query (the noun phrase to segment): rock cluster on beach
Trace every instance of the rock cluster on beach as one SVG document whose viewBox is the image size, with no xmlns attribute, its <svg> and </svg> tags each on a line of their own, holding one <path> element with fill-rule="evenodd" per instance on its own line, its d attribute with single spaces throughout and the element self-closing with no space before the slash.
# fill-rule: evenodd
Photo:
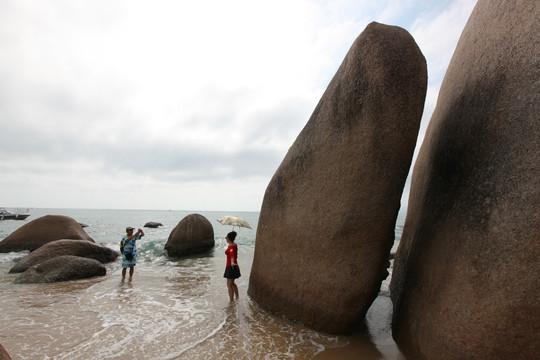
<svg viewBox="0 0 540 360">
<path fill-rule="evenodd" d="M 408 211 L 400 245 L 396 255 L 391 286 L 391 296 L 394 304 L 393 319 L 393 336 L 409 359 L 534 359 L 540 354 L 540 177 L 540 1 L 497 1 L 479 0 L 462 34 L 442 84 L 437 104 L 414 168 Z"/>
<path fill-rule="evenodd" d="M 190 214 L 182 219 L 172 231 L 169 236 L 168 240 L 165 245 L 165 249 L 170 257 L 178 257 L 199 254 L 207 251 L 213 248 L 215 244 L 214 233 L 212 225 L 208 219 L 202 215 L 198 214 Z"/>
<path fill-rule="evenodd" d="M 100 245 L 87 241 L 59 240 L 45 244 L 31 253 L 16 263 L 16 265 L 8 272 L 13 273 L 18 273 L 26 271 L 28 268 L 53 258 L 64 255 L 70 255 L 93 259 L 103 263 L 113 262 L 120 254 L 116 251 L 108 247 Z"/>
<path fill-rule="evenodd" d="M 32 250 L 30 254 L 21 259 L 10 271 L 10 273 L 23 273 L 14 281 L 18 283 L 46 283 L 79 279 L 105 275 L 106 270 L 102 263 L 112 262 L 119 256 L 118 252 L 107 247 L 95 243 L 75 220 L 67 216 L 47 215 L 22 226 L 1 242 L 2 249 L 13 249 L 7 251 Z"/>
<path fill-rule="evenodd" d="M 24 225 L 12 233 L 0 242 L 0 253 L 28 250 L 32 251 L 47 243 L 57 240 L 64 239 L 81 240 L 93 242 L 95 241 L 87 234 L 79 223 L 73 219 L 67 216 L 57 215 L 47 215 L 36 219 Z"/>
<path fill-rule="evenodd" d="M 394 240 L 394 230 L 402 192 L 412 158 L 424 105 L 427 83 L 427 74 L 425 58 L 408 32 L 398 27 L 371 23 L 355 41 L 306 125 L 292 146 L 266 189 L 257 230 L 255 251 L 248 293 L 259 304 L 269 310 L 323 331 L 335 333 L 349 333 L 359 324 L 378 293 L 381 282 L 387 276 L 388 256 Z"/>
</svg>

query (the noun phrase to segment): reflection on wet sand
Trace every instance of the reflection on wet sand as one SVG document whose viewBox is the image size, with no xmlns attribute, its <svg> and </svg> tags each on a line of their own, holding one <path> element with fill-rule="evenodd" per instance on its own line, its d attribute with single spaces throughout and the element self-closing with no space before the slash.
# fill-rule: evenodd
<svg viewBox="0 0 540 360">
<path fill-rule="evenodd" d="M 406 360 L 405 356 L 402 354 L 392 338 L 391 331 L 391 312 L 392 304 L 387 291 L 382 291 L 378 297 L 374 302 L 366 315 L 365 321 L 355 334 L 347 338 L 349 342 L 345 347 L 329 348 L 315 356 L 313 360 L 347 360 L 351 359 L 374 360 Z"/>
<path fill-rule="evenodd" d="M 289 358 L 310 359 L 318 351 L 322 351 L 325 346 L 335 347 L 347 345 L 338 338 L 316 333 L 299 324 L 292 323 L 286 320 L 274 317 L 263 311 L 247 297 L 242 294 L 240 300 L 231 302 L 223 306 L 222 313 L 224 317 L 223 321 L 217 329 L 204 339 L 174 359 L 208 359 L 212 358 L 231 359 L 258 359 L 269 358 L 284 359 Z"/>
<path fill-rule="evenodd" d="M 365 360 L 377 360 L 384 359 L 383 355 L 377 348 L 367 333 L 363 330 L 361 333 L 351 336 L 349 340 L 350 342 L 347 346 L 327 349 L 317 355 L 312 359 L 316 360 L 356 360 L 360 359 Z"/>
</svg>

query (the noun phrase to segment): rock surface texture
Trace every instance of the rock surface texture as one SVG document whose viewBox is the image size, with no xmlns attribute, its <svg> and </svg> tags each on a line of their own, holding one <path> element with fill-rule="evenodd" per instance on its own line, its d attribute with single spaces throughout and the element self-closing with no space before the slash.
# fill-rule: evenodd
<svg viewBox="0 0 540 360">
<path fill-rule="evenodd" d="M 479 0 L 464 29 L 442 84 L 437 104 L 414 168 L 408 211 L 400 246 L 396 254 L 390 293 L 394 302 L 393 321 L 393 336 L 409 359 L 534 359 L 540 355 L 540 133 L 540 1 L 525 1 Z"/>
<path fill-rule="evenodd" d="M 394 240 L 394 228 L 403 188 L 410 166 L 424 104 L 427 83 L 426 62 L 414 39 L 402 28 L 371 22 L 355 41 L 306 125 L 292 146 L 266 189 L 257 229 L 255 252 L 248 292 L 257 303 L 270 311 L 301 322 L 315 329 L 333 333 L 349 333 L 362 321 L 368 308 L 377 295 L 382 281 L 387 275 L 388 255 Z"/>
<path fill-rule="evenodd" d="M 10 356 L 1 344 L 0 345 L 0 360 L 11 360 L 12 358 Z"/>
<path fill-rule="evenodd" d="M 8 272 L 13 273 L 19 273 L 24 271 L 33 266 L 55 257 L 63 255 L 71 255 L 94 259 L 102 263 L 108 263 L 113 261 L 120 255 L 118 251 L 113 250 L 108 247 L 100 245 L 87 241 L 61 240 L 55 240 L 57 241 L 50 242 L 40 247 L 16 263 L 16 265 Z"/>
<path fill-rule="evenodd" d="M 165 249 L 170 257 L 178 257 L 198 254 L 209 250 L 213 248 L 215 244 L 214 233 L 212 225 L 207 218 L 199 214 L 190 214 L 181 220 L 177 226 L 172 231 L 165 246 Z"/>
<path fill-rule="evenodd" d="M 106 268 L 97 260 L 68 255 L 63 255 L 48 260 L 30 268 L 17 277 L 14 281 L 16 283 L 51 283 L 65 281 L 88 278 L 98 276 L 104 276 L 106 273 Z"/>
<path fill-rule="evenodd" d="M 95 242 L 84 230 L 80 224 L 70 217 L 58 215 L 46 215 L 30 222 L 22 226 L 0 242 L 0 253 L 28 250 L 32 251 L 49 242 L 61 239 L 83 240 Z"/>
</svg>

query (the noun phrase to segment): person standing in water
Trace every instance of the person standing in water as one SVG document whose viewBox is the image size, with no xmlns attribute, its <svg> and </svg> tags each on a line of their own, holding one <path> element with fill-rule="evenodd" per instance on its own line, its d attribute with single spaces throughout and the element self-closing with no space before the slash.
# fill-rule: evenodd
<svg viewBox="0 0 540 360">
<path fill-rule="evenodd" d="M 241 276 L 240 271 L 237 260 L 238 250 L 238 246 L 234 243 L 237 233 L 234 231 L 227 233 L 226 241 L 229 244 L 225 252 L 227 259 L 225 272 L 223 277 L 227 278 L 227 283 L 228 293 L 231 301 L 233 301 L 234 297 L 239 298 L 239 295 L 237 286 L 234 281 Z"/>
<path fill-rule="evenodd" d="M 126 227 L 126 235 L 122 239 L 120 247 L 121 247 L 122 259 L 122 281 L 125 280 L 127 268 L 130 268 L 129 275 L 129 281 L 131 281 L 134 273 L 134 268 L 136 264 L 137 253 L 136 244 L 136 240 L 140 239 L 144 236 L 144 232 L 140 229 L 134 234 L 134 227 Z"/>
</svg>

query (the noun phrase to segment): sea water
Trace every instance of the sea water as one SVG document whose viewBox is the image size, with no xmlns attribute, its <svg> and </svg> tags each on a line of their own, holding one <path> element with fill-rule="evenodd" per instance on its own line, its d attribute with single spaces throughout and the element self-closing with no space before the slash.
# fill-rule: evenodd
<svg viewBox="0 0 540 360">
<path fill-rule="evenodd" d="M 97 243 L 117 249 L 127 226 L 144 228 L 145 236 L 137 243 L 138 257 L 133 282 L 121 281 L 121 259 L 107 265 L 107 276 L 52 284 L 21 285 L 12 283 L 19 274 L 8 274 L 10 268 L 29 252 L 0 254 L 0 342 L 14 359 L 308 359 L 323 355 L 325 349 L 339 348 L 348 345 L 355 338 L 329 335 L 311 330 L 297 323 L 271 315 L 259 308 L 247 295 L 248 282 L 253 257 L 259 212 L 221 212 L 118 210 L 48 209 L 34 209 L 30 218 L 25 221 L 0 221 L 0 241 L 29 221 L 44 215 L 66 215 L 87 226 L 85 230 Z M 177 259 L 166 257 L 164 246 L 172 230 L 186 215 L 199 212 L 213 224 L 216 245 L 213 250 L 201 255 Z M 390 334 L 390 315 L 391 307 L 388 290 L 389 278 L 382 283 L 380 296 L 367 314 L 365 334 L 361 334 L 366 359 L 393 359 L 402 358 Z M 224 278 L 226 235 L 233 227 L 218 224 L 217 219 L 225 215 L 241 216 L 250 223 L 253 229 L 237 228 L 238 260 L 243 276 L 237 280 L 240 294 L 240 301 L 230 302 Z M 401 235 L 404 214 L 400 213 L 396 230 L 396 245 Z M 142 227 L 148 221 L 160 222 L 164 226 L 154 229 Z"/>
</svg>

